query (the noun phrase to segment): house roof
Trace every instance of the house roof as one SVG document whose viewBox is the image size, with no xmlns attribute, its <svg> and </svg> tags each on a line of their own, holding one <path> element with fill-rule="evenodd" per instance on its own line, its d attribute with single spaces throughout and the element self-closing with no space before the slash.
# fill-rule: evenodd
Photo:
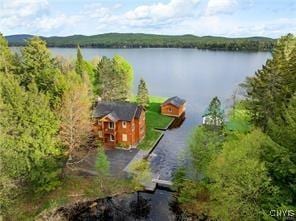
<svg viewBox="0 0 296 221">
<path fill-rule="evenodd" d="M 171 104 L 177 107 L 179 107 L 184 104 L 185 104 L 186 100 L 182 99 L 177 96 L 173 96 L 175 97 L 172 97 L 166 100 L 162 105 L 162 106 L 167 104 Z"/>
<path fill-rule="evenodd" d="M 127 121 L 131 121 L 135 116 L 135 118 L 139 118 L 140 114 L 143 109 L 139 106 L 137 104 L 125 102 L 98 102 L 93 112 L 93 117 L 96 118 L 101 118 L 105 116 L 109 117 L 111 120 L 115 121 L 122 120 Z"/>
</svg>

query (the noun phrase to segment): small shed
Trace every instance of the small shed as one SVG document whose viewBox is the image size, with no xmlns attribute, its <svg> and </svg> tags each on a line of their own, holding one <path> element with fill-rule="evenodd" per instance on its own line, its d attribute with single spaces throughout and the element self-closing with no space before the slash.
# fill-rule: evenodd
<svg viewBox="0 0 296 221">
<path fill-rule="evenodd" d="M 161 114 L 164 115 L 176 117 L 180 117 L 185 111 L 185 106 L 186 102 L 185 100 L 178 97 L 177 95 L 166 100 L 161 106 Z"/>
<path fill-rule="evenodd" d="M 206 109 L 202 116 L 202 123 L 205 125 L 217 126 L 221 126 L 223 123 L 223 118 L 224 112 L 223 110 L 219 110 L 221 111 L 215 115 L 217 116 L 212 115 L 208 109 Z"/>
</svg>

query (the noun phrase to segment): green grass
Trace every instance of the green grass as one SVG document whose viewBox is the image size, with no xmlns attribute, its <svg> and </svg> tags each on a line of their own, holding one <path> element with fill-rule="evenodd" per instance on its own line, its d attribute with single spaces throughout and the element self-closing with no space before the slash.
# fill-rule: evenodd
<svg viewBox="0 0 296 221">
<path fill-rule="evenodd" d="M 166 129 L 173 119 L 172 117 L 165 116 L 160 114 L 160 105 L 167 99 L 163 97 L 154 96 L 150 96 L 150 104 L 148 109 L 146 112 L 146 133 L 145 137 L 142 142 L 138 145 L 139 148 L 145 150 L 149 150 L 153 146 L 157 139 L 161 136 L 162 132 L 160 131 L 155 130 L 155 128 L 160 129 Z"/>
<path fill-rule="evenodd" d="M 138 148 L 142 149 L 143 150 L 148 150 L 153 147 L 153 146 L 157 139 L 161 136 L 162 132 L 161 131 L 157 131 L 153 129 L 148 129 L 147 127 L 146 132 L 146 134 L 144 139 L 142 140 L 138 146 Z"/>
</svg>

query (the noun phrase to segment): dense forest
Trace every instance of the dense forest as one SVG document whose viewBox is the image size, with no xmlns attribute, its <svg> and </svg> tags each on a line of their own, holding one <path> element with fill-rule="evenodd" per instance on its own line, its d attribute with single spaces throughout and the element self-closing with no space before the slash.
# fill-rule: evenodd
<svg viewBox="0 0 296 221">
<path fill-rule="evenodd" d="M 109 33 L 105 34 L 102 34 L 90 36 L 76 35 L 64 37 L 40 37 L 46 41 L 49 47 L 76 47 L 78 44 L 82 47 L 105 48 L 193 48 L 215 50 L 244 51 L 269 51 L 273 48 L 275 41 L 274 39 L 262 37 L 234 38 L 207 36 L 200 37 L 192 35 L 164 35 L 144 34 L 122 33 Z M 27 35 L 11 35 L 13 36 L 6 36 L 10 46 L 21 46 L 25 45 L 25 40 L 33 36 Z"/>
<path fill-rule="evenodd" d="M 132 180 L 123 180 L 109 176 L 109 163 L 101 144 L 95 140 L 92 131 L 91 109 L 98 96 L 104 101 L 125 101 L 131 98 L 131 88 L 133 84 L 133 70 L 130 64 L 122 57 L 117 55 L 112 58 L 103 57 L 85 61 L 78 46 L 76 59 L 69 59 L 62 57 L 53 57 L 46 46 L 46 42 L 37 36 L 29 39 L 19 53 L 12 53 L 6 40 L 0 33 L 0 158 L 0 218 L 3 217 L 7 220 L 32 220 L 42 209 L 54 207 L 74 199 L 73 196 L 105 196 L 114 192 L 118 193 L 135 190 L 139 185 Z M 77 165 L 93 149 L 97 149 L 96 172 L 97 176 L 92 178 L 81 176 L 74 176 Z M 147 91 L 142 80 L 139 86 L 138 99 L 144 106 Z"/>
<path fill-rule="evenodd" d="M 186 211 L 197 216 L 201 220 L 274 220 L 294 220 L 296 215 L 296 85 L 296 38 L 290 34 L 279 39 L 272 53 L 272 58 L 267 60 L 266 64 L 251 77 L 247 78 L 240 86 L 241 94 L 234 94 L 232 107 L 224 120 L 223 118 L 221 104 L 217 96 L 213 99 L 208 108 L 213 119 L 220 119 L 212 122 L 225 122 L 221 124 L 213 123 L 209 125 L 198 126 L 193 132 L 189 144 L 189 152 L 187 156 L 191 158 L 191 164 L 189 168 L 183 167 L 178 170 L 175 175 L 175 185 L 178 192 L 178 200 Z"/>
</svg>

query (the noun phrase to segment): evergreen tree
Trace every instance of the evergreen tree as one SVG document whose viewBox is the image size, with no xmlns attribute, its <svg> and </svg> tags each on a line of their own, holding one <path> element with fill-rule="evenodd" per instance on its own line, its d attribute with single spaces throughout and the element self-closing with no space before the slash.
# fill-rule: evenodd
<svg viewBox="0 0 296 221">
<path fill-rule="evenodd" d="M 102 76 L 105 71 L 104 69 L 106 66 L 105 67 L 106 62 L 102 60 L 108 59 L 105 57 L 104 57 L 97 63 L 96 68 L 94 72 L 94 77 L 93 81 L 94 93 L 96 96 L 101 96 L 102 94 Z"/>
<path fill-rule="evenodd" d="M 49 191 L 56 187 L 59 183 L 58 176 L 60 172 L 57 164 L 61 151 L 56 135 L 58 131 L 58 122 L 55 116 L 49 107 L 49 100 L 47 96 L 39 92 L 35 84 L 31 83 L 26 91 L 21 87 L 15 77 L 10 75 L 0 76 L 0 93 L 3 103 L 0 115 L 0 121 L 2 137 L 0 145 L 0 153 L 3 170 L 6 176 L 23 184 L 27 184 L 36 191 Z"/>
<path fill-rule="evenodd" d="M 296 38 L 292 35 L 288 35 L 279 39 L 277 44 L 272 54 L 272 59 L 267 60 L 266 64 L 262 68 L 256 72 L 254 77 L 247 78 L 246 83 L 242 85 L 246 88 L 248 101 L 248 107 L 252 114 L 252 120 L 255 125 L 259 126 L 265 131 L 267 128 L 267 124 L 270 119 L 273 120 L 282 114 L 282 109 L 286 107 L 296 90 L 295 75 L 295 54 Z"/>
<path fill-rule="evenodd" d="M 8 43 L 2 34 L 0 32 L 0 72 L 2 72 L 8 74 L 13 68 L 13 57 L 10 50 L 8 46 Z"/>
<path fill-rule="evenodd" d="M 98 144 L 98 150 L 96 164 L 96 168 L 99 173 L 102 177 L 107 176 L 109 173 L 110 165 L 107 157 L 105 153 L 104 148 L 102 145 L 103 144 Z"/>
<path fill-rule="evenodd" d="M 46 90 L 49 85 L 52 85 L 52 81 L 55 69 L 54 65 L 54 61 L 51 56 L 50 52 L 46 46 L 46 42 L 42 40 L 38 37 L 33 37 L 27 41 L 27 45 L 23 48 L 21 52 L 22 56 L 22 72 L 21 81 L 22 85 L 27 86 L 34 81 L 35 81 L 39 89 Z"/>
<path fill-rule="evenodd" d="M 149 93 L 147 88 L 146 83 L 142 77 L 140 80 L 140 82 L 138 86 L 137 98 L 137 102 L 140 106 L 141 105 L 146 108 L 149 106 Z"/>
<path fill-rule="evenodd" d="M 114 87 L 114 81 L 115 81 L 113 73 L 113 65 L 112 61 L 108 58 L 104 56 L 103 56 L 101 60 L 98 64 L 96 70 L 95 78 L 96 90 L 96 94 L 101 96 L 102 99 L 108 101 L 112 100 L 114 94 L 113 90 L 115 90 Z"/>
<path fill-rule="evenodd" d="M 77 46 L 77 53 L 75 65 L 75 69 L 76 73 L 80 75 L 82 78 L 84 73 L 83 69 L 84 63 L 84 62 L 80 47 L 79 46 L 78 44 Z"/>
<path fill-rule="evenodd" d="M 104 184 L 103 186 L 104 181 L 109 174 L 110 167 L 110 163 L 109 162 L 106 154 L 105 153 L 103 145 L 99 142 L 97 144 L 97 151 L 98 149 L 97 156 L 95 166 L 98 173 L 98 180 L 100 184 L 101 189 L 104 190 Z"/>
<path fill-rule="evenodd" d="M 100 94 L 102 99 L 106 101 L 125 101 L 130 99 L 131 94 L 131 90 L 133 79 L 133 72 L 132 68 L 128 62 L 121 57 L 117 55 L 111 60 L 106 57 L 103 57 L 97 66 L 95 77 L 96 87 L 97 94 Z"/>
<path fill-rule="evenodd" d="M 296 94 L 291 100 L 288 107 L 283 112 L 283 117 L 278 116 L 275 120 L 269 120 L 268 125 L 267 133 L 278 145 L 271 148 L 268 146 L 263 149 L 262 153 L 262 157 L 265 161 L 274 182 L 280 189 L 282 197 L 282 203 L 288 205 L 296 205 L 296 151 L 295 147 L 296 141 Z"/>
<path fill-rule="evenodd" d="M 3 155 L 0 155 L 0 211 L 1 211 L 0 215 L 7 210 L 15 197 L 17 188 L 17 184 L 15 180 L 5 171 L 5 165 L 3 159 L 2 160 Z M 4 135 L 4 130 L 5 128 L 3 124 L 0 124 L 0 145 L 4 143 L 5 141 Z M 0 108 L 1 112 L 4 108 L 4 106 L 1 95 L 0 98 Z M 2 153 L 2 151 L 5 151 L 1 145 L 0 147 L 0 153 Z M 0 112 L 0 120 L 3 116 L 4 118 L 3 113 Z M 3 73 L 0 72 L 0 74 L 5 74 Z"/>
<path fill-rule="evenodd" d="M 33 37 L 27 41 L 27 45 L 22 49 L 21 54 L 21 69 L 19 73 L 22 87 L 23 85 L 26 89 L 32 83 L 36 83 L 38 90 L 45 93 L 49 95 L 50 99 L 50 104 L 53 108 L 59 101 L 61 94 L 62 86 L 58 84 L 61 77 L 61 73 L 59 71 L 55 62 L 46 46 L 46 42 L 42 40 L 38 37 Z"/>
<path fill-rule="evenodd" d="M 216 126 L 220 126 L 223 122 L 223 112 L 221 108 L 221 103 L 218 97 L 214 97 L 211 101 L 207 110 L 207 114 L 210 118 L 211 122 L 211 125 Z"/>
</svg>

